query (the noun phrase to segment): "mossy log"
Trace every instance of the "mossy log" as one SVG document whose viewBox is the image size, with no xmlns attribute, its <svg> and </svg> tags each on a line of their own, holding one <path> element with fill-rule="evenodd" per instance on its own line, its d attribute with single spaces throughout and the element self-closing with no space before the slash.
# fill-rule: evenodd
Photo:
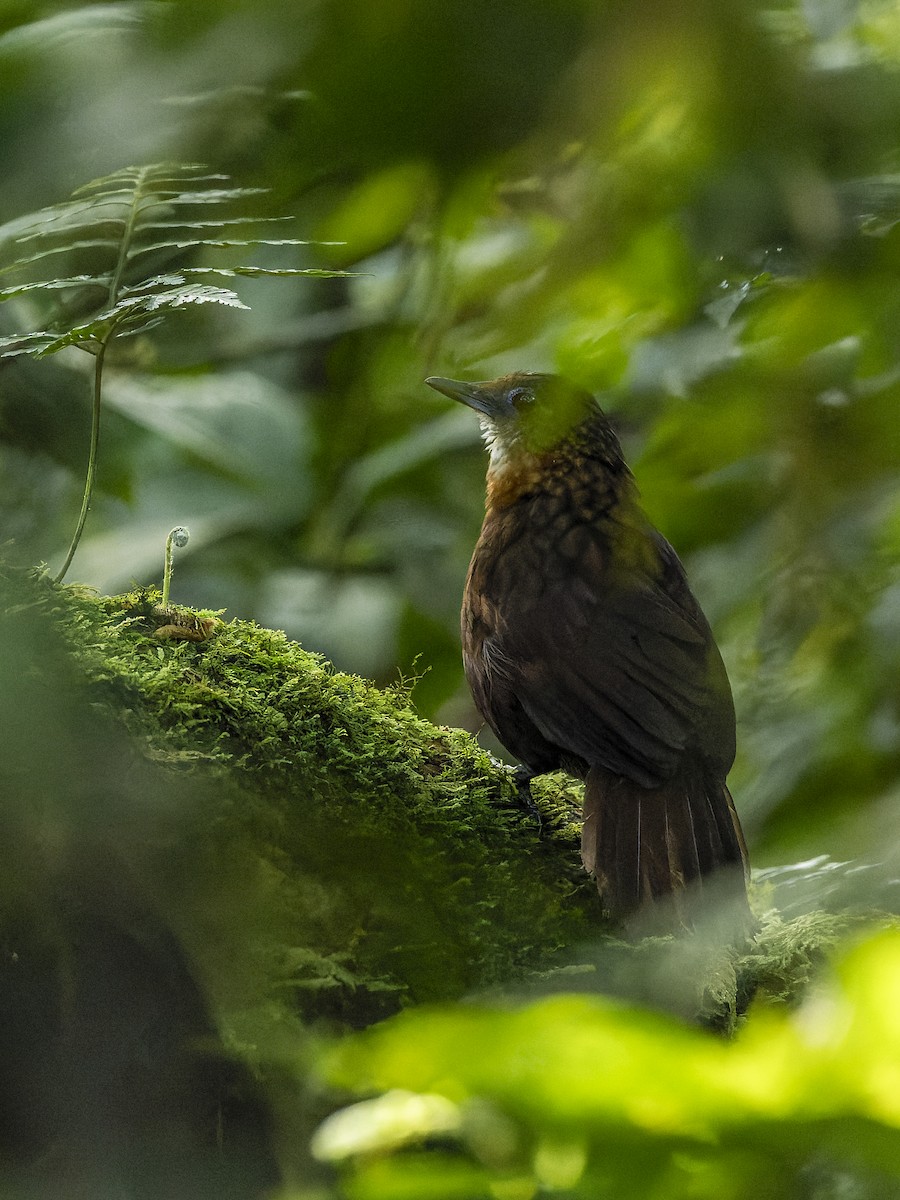
<svg viewBox="0 0 900 1200">
<path fill-rule="evenodd" d="M 13 746 L 3 769 L 15 866 L 4 884 L 7 910 L 27 896 L 44 942 L 62 936 L 46 900 L 48 878 L 129 920 L 122 894 L 140 894 L 178 941 L 212 1010 L 237 1043 L 258 1042 L 261 1027 L 296 1018 L 360 1026 L 412 1003 L 455 999 L 494 989 L 598 988 L 650 1000 L 729 1029 L 758 985 L 786 999 L 845 924 L 823 912 L 783 922 L 775 912 L 762 913 L 759 935 L 748 947 L 664 937 L 626 945 L 605 931 L 595 889 L 579 866 L 579 787 L 564 777 L 546 777 L 534 787 L 541 823 L 521 806 L 511 773 L 462 731 L 434 726 L 417 715 L 403 686 L 385 690 L 333 668 L 280 633 L 211 613 L 159 613 L 152 592 L 103 599 L 79 587 L 55 587 L 42 577 L 6 570 L 0 683 Z"/>
</svg>

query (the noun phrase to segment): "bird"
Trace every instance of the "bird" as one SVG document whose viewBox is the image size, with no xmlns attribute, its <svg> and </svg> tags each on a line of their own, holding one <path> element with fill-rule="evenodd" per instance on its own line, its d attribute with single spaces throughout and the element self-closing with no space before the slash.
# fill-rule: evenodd
<svg viewBox="0 0 900 1200">
<path fill-rule="evenodd" d="M 461 611 L 463 666 L 476 706 L 501 743 L 521 763 L 520 778 L 528 785 L 534 776 L 559 769 L 584 780 L 583 865 L 596 881 L 605 915 L 618 924 L 666 903 L 679 925 L 691 927 L 698 894 L 720 880 L 746 909 L 747 845 L 726 780 L 735 756 L 735 712 L 728 676 L 708 622 L 692 592 L 677 553 L 642 511 L 635 481 L 610 422 L 591 393 L 555 374 L 517 372 L 489 381 L 469 382 L 434 376 L 424 381 L 433 389 L 477 412 L 489 454 L 484 520 L 467 575 Z"/>
</svg>

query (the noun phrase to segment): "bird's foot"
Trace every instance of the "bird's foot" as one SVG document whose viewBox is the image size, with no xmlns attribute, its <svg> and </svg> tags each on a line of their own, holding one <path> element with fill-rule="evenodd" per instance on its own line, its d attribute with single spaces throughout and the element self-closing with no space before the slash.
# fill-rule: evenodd
<svg viewBox="0 0 900 1200">
<path fill-rule="evenodd" d="M 541 815 L 532 793 L 530 783 L 535 774 L 522 763 L 513 770 L 513 779 L 515 784 L 519 805 L 527 814 L 533 818 L 537 825 L 539 834 L 541 833 L 543 826 Z"/>
</svg>

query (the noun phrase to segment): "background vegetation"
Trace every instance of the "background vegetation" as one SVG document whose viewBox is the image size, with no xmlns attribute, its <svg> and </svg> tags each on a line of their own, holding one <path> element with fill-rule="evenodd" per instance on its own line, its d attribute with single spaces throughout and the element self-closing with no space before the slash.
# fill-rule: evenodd
<svg viewBox="0 0 900 1200">
<path fill-rule="evenodd" d="M 484 379 L 511 368 L 561 370 L 600 392 L 619 425 L 649 513 L 679 550 L 719 638 L 737 696 L 740 754 L 731 780 L 757 866 L 771 868 L 782 910 L 897 905 L 900 750 L 900 422 L 900 18 L 891 0 L 598 3 L 593 0 L 269 0 L 111 2 L 82 6 L 15 0 L 0 13 L 0 267 L 22 256 L 23 216 L 131 163 L 198 162 L 267 193 L 253 198 L 255 214 L 291 217 L 283 236 L 335 244 L 258 249 L 253 261 L 277 268 L 351 270 L 352 277 L 238 280 L 247 313 L 201 305 L 109 348 L 97 495 L 70 575 L 105 592 L 159 580 L 165 536 L 177 524 L 193 534 L 178 563 L 172 598 L 279 627 L 340 666 L 386 683 L 418 675 L 412 699 L 424 717 L 477 729 L 459 667 L 456 622 L 462 578 L 481 517 L 484 460 L 473 420 L 421 385 L 428 373 Z M 480 1163 L 476 1177 L 433 1155 L 361 1172 L 347 1187 L 360 1196 L 592 1194 L 778 1195 L 759 1175 L 787 1113 L 805 1129 L 800 1150 L 773 1175 L 790 1196 L 897 1194 L 896 1108 L 876 1100 L 895 1077 L 899 1032 L 881 1025 L 885 1077 L 866 1076 L 869 1051 L 855 1044 L 771 1089 L 772 1063 L 758 1070 L 770 1107 L 711 1090 L 692 1093 L 753 1114 L 756 1151 L 738 1149 L 715 1121 L 644 1095 L 615 1113 L 579 1110 L 589 1129 L 574 1134 L 557 1091 L 539 1111 L 519 1112 L 498 1083 L 509 1065 L 448 1085 L 437 1033 L 412 1025 L 404 1036 L 433 1071 L 400 1070 L 375 1057 L 337 1072 L 356 1089 L 399 1087 L 488 1104 L 496 1140 L 466 1152 Z M 78 511 L 87 452 L 92 358 L 74 348 L 46 360 L 0 359 L 0 530 L 15 561 L 60 564 Z M 891 946 L 850 959 L 848 992 L 891 1009 L 898 985 Z M 46 314 L 30 292 L 0 307 L 0 337 L 42 327 Z M 635 1022 L 634 1080 L 678 1034 Z M 459 1107 L 421 1125 L 439 1147 L 459 1136 Z M 178 264 L 231 266 L 235 251 L 198 247 Z M 823 1150 L 836 1120 L 867 1164 Z M 653 1143 L 655 1173 L 628 1183 L 628 1166 Z M 827 1113 L 812 1102 L 824 1077 L 838 1099 Z M 494 1015 L 459 1039 L 495 1041 Z M 538 1017 L 519 1032 L 526 1042 L 548 1036 Z M 789 1032 L 785 1024 L 771 1038 L 790 1059 Z M 826 1023 L 815 1036 L 846 1037 Z"/>
</svg>

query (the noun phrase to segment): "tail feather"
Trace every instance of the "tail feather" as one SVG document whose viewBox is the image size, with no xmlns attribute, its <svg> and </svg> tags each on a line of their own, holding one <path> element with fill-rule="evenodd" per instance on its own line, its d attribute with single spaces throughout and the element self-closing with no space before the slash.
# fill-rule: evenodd
<svg viewBox="0 0 900 1200">
<path fill-rule="evenodd" d="M 736 894 L 746 899 L 747 854 L 743 834 L 731 796 L 724 782 L 716 779 L 702 763 L 685 769 L 660 788 L 649 789 L 593 766 L 586 778 L 582 857 L 586 869 L 595 877 L 606 908 L 617 919 L 625 919 L 649 902 L 674 897 L 676 911 L 683 917 L 686 893 L 694 893 L 713 878 L 733 878 Z"/>
<path fill-rule="evenodd" d="M 708 789 L 702 787 L 695 796 L 688 789 L 684 789 L 684 798 L 678 796 L 675 800 L 676 807 L 680 801 L 685 807 L 687 817 L 693 828 L 699 866 L 698 875 L 702 877 L 712 874 L 718 867 L 727 861 L 721 839 L 715 809 L 720 797 L 713 798 Z M 667 801 L 667 808 L 671 805 L 672 801 Z"/>
<path fill-rule="evenodd" d="M 639 853 L 635 853 L 635 849 L 640 846 L 641 836 L 641 809 L 639 804 L 627 806 L 627 811 L 623 813 L 623 819 L 617 823 L 612 831 L 613 835 L 614 853 L 618 866 L 616 884 L 623 901 L 629 903 L 639 903 L 641 891 L 640 862 Z"/>
</svg>

